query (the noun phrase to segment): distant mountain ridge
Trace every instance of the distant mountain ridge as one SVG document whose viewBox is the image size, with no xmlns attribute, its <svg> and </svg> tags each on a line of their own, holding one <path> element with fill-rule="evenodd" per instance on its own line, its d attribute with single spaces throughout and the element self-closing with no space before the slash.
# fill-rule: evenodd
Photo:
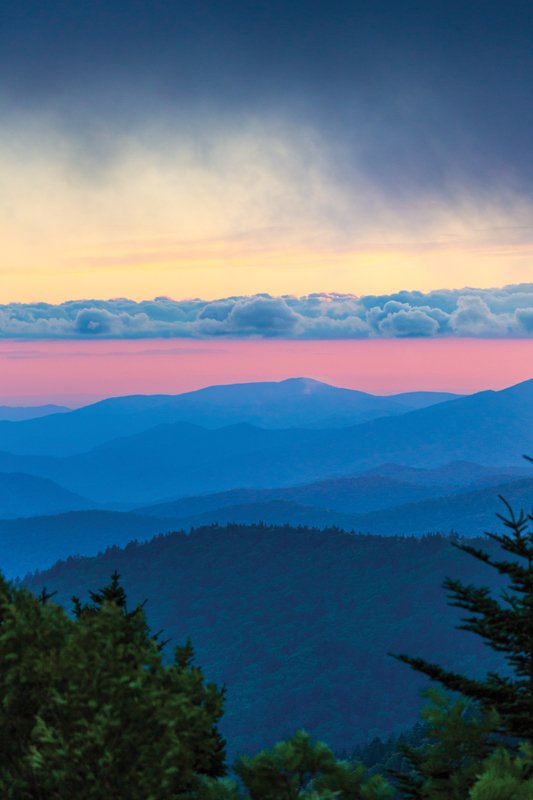
<svg viewBox="0 0 533 800">
<path fill-rule="evenodd" d="M 0 421 L 20 421 L 40 418 L 54 414 L 71 412 L 69 411 L 73 410 L 68 407 L 52 404 L 37 406 L 4 406 L 0 405 Z"/>
<path fill-rule="evenodd" d="M 168 505 L 165 515 L 155 507 L 126 512 L 103 510 L 90 510 L 12 520 L 0 519 L 0 568 L 10 577 L 21 576 L 32 570 L 49 567 L 56 560 L 78 555 L 92 556 L 110 546 L 126 546 L 132 539 L 146 540 L 157 534 L 173 531 L 188 531 L 208 525 L 224 526 L 228 524 L 301 526 L 323 529 L 334 528 L 381 536 L 419 536 L 429 533 L 447 534 L 454 532 L 469 537 L 479 536 L 494 527 L 497 512 L 503 509 L 497 495 L 503 494 L 515 508 L 530 509 L 533 493 L 533 476 L 499 484 L 430 497 L 424 500 L 394 506 L 395 495 L 386 492 L 373 502 L 386 506 L 367 513 L 345 512 L 283 498 L 283 494 L 254 492 L 245 493 L 241 490 L 220 495 L 184 499 Z M 365 507 L 364 495 L 360 495 L 360 509 Z M 176 516 L 168 517 L 169 509 L 176 511 Z M 347 501 L 342 496 L 339 506 Z"/>
<path fill-rule="evenodd" d="M 17 519 L 0 519 L 0 570 L 9 578 L 21 577 L 37 569 L 44 569 L 58 560 L 72 558 L 79 555 L 92 556 L 113 546 L 125 546 L 133 540 L 145 541 L 158 534 L 181 529 L 179 524 L 129 513 L 100 510 L 91 510 Z"/>
<path fill-rule="evenodd" d="M 23 473 L 8 473 L 0 472 L 0 518 L 31 517 L 46 514 L 54 514 L 62 512 L 94 508 L 93 501 L 71 492 L 49 479 Z"/>
<path fill-rule="evenodd" d="M 484 392 L 391 417 L 384 417 L 349 428 L 324 430 L 302 429 L 262 429 L 243 423 L 211 430 L 187 423 L 164 424 L 136 434 L 107 442 L 88 452 L 61 458 L 20 456 L 0 451 L 0 470 L 26 472 L 55 480 L 69 490 L 94 499 L 98 503 L 121 502 L 147 505 L 165 498 L 218 492 L 238 488 L 271 488 L 318 481 L 335 476 L 344 476 L 370 469 L 386 462 L 400 462 L 412 468 L 434 467 L 455 461 L 471 461 L 498 466 L 523 466 L 521 452 L 533 452 L 533 379 L 498 392 Z"/>
<path fill-rule="evenodd" d="M 500 494 L 516 508 L 530 511 L 533 498 L 533 476 L 497 485 L 436 496 L 427 495 L 425 499 L 395 505 L 395 497 L 392 493 L 387 501 L 387 491 L 379 496 L 378 502 L 382 507 L 368 512 L 343 510 L 315 505 L 305 505 L 299 502 L 281 497 L 274 499 L 261 498 L 253 502 L 244 502 L 201 509 L 200 503 L 196 514 L 176 515 L 171 522 L 186 530 L 211 524 L 256 524 L 261 522 L 268 525 L 301 525 L 318 528 L 337 527 L 347 531 L 377 535 L 419 536 L 430 533 L 450 534 L 455 533 L 469 537 L 481 536 L 494 525 L 497 513 L 505 510 L 499 498 Z M 365 506 L 364 496 L 359 503 L 360 510 Z M 149 514 L 151 510 L 145 509 L 143 514 Z M 160 515 L 161 522 L 168 518 Z M 171 508 L 177 508 L 177 504 L 171 504 Z"/>
<path fill-rule="evenodd" d="M 480 487 L 493 486 L 529 476 L 531 471 L 527 466 L 496 469 L 466 462 L 455 462 L 444 466 L 430 469 L 412 468 L 396 464 L 385 464 L 360 474 L 287 487 L 260 489 L 234 489 L 227 492 L 180 498 L 169 502 L 135 508 L 136 513 L 169 518 L 180 518 L 214 511 L 228 507 L 279 501 L 295 503 L 348 514 L 359 514 L 419 501 L 456 492 L 463 492 Z"/>
<path fill-rule="evenodd" d="M 101 445 L 117 437 L 137 434 L 161 424 L 187 423 L 209 428 L 216 428 L 245 423 L 264 428 L 336 428 L 349 426 L 387 415 L 400 415 L 410 410 L 454 399 L 457 395 L 440 392 L 414 392 L 388 396 L 380 396 L 354 390 L 336 387 L 307 378 L 296 378 L 277 382 L 220 385 L 177 395 L 139 395 L 111 398 L 75 410 L 60 417 L 56 415 L 15 425 L 0 421 L 0 450 L 27 455 L 74 455 Z"/>
<path fill-rule="evenodd" d="M 433 532 L 449 533 L 456 532 L 466 536 L 478 536 L 494 528 L 497 523 L 495 515 L 506 511 L 498 496 L 504 497 L 517 511 L 521 508 L 527 513 L 531 513 L 533 509 L 533 478 L 530 477 L 496 486 L 460 493 L 445 497 L 436 497 L 417 502 L 375 511 L 357 516 L 354 523 L 359 531 L 388 536 L 393 529 L 395 535 L 420 535 Z"/>
<path fill-rule="evenodd" d="M 528 477 L 531 471 L 527 466 L 497 469 L 464 462 L 458 462 L 433 469 L 412 468 L 396 464 L 385 464 L 355 475 L 279 488 L 238 488 L 219 493 L 197 495 L 146 506 L 130 503 L 96 503 L 90 498 L 71 492 L 56 482 L 24 473 L 0 472 L 0 519 L 62 514 L 79 510 L 103 510 L 126 511 L 139 515 L 171 520 L 182 520 L 191 525 L 228 520 L 256 521 L 263 519 L 270 522 L 298 524 L 302 522 L 320 527 L 333 525 L 351 528 L 354 524 L 354 516 L 448 495 L 506 483 Z M 235 516 L 228 516 L 232 508 Z"/>
</svg>

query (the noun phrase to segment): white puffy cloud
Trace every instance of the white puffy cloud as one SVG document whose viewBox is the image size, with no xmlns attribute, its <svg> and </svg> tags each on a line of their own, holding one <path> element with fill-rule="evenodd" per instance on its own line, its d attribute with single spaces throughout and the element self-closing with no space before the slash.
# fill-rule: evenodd
<svg viewBox="0 0 533 800">
<path fill-rule="evenodd" d="M 378 326 L 381 333 L 385 336 L 395 337 L 430 336 L 435 336 L 439 330 L 439 323 L 424 311 L 416 308 L 402 308 L 387 314 L 380 322 Z"/>
<path fill-rule="evenodd" d="M 225 298 L 213 301 L 194 299 L 176 301 L 166 297 L 137 302 L 124 298 L 105 300 L 76 300 L 56 305 L 44 303 L 0 305 L 0 338 L 75 339 L 122 338 L 157 338 L 273 337 L 305 339 L 340 338 L 442 337 L 458 336 L 479 337 L 533 337 L 533 283 L 494 289 L 445 290 L 427 293 L 406 291 L 388 295 L 358 297 L 354 295 L 326 293 L 298 297 L 290 295 L 275 297 L 266 294 Z"/>
<path fill-rule="evenodd" d="M 492 311 L 486 301 L 480 295 L 468 295 L 458 298 L 456 310 L 451 313 L 449 323 L 451 328 L 458 336 L 480 336 L 503 335 L 513 332 L 516 327 L 516 318 L 513 314 L 505 313 L 496 313 Z"/>
<path fill-rule="evenodd" d="M 289 307 L 283 298 L 274 298 L 258 296 L 237 301 L 226 319 L 227 331 L 246 335 L 260 334 L 268 336 L 277 335 L 286 335 L 297 330 L 300 319 L 299 315 Z"/>
<path fill-rule="evenodd" d="M 533 336 L 533 307 L 526 307 L 524 308 L 519 308 L 515 313 L 516 318 L 518 322 L 522 327 L 525 333 L 526 332 Z"/>
</svg>

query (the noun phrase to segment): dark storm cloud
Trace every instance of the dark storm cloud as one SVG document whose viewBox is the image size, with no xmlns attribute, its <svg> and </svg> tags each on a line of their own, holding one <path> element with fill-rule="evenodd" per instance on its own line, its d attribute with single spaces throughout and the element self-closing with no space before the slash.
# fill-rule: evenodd
<svg viewBox="0 0 533 800">
<path fill-rule="evenodd" d="M 529 1 L 417 0 L 291 0 L 247 1 L 189 0 L 5 0 L 0 9 L 0 94 L 4 108 L 22 114 L 37 110 L 59 121 L 78 137 L 89 137 L 92 146 L 153 119 L 173 130 L 187 129 L 194 114 L 215 115 L 221 127 L 226 117 L 242 113 L 262 114 L 266 109 L 314 124 L 328 139 L 337 156 L 338 174 L 349 182 L 354 161 L 379 183 L 401 193 L 429 186 L 450 192 L 458 182 L 471 186 L 505 184 L 530 195 L 533 172 L 530 137 L 533 120 L 533 9 Z"/>
<path fill-rule="evenodd" d="M 58 304 L 11 304 L 0 306 L 0 338 L 85 339 L 112 338 L 212 338 L 225 337 L 252 338 L 327 339 L 429 337 L 528 337 L 533 335 L 533 283 L 496 289 L 466 289 L 424 293 L 408 292 L 378 297 L 360 297 L 342 294 L 315 294 L 302 297 L 289 296 L 273 297 L 265 294 L 212 301 L 199 300 L 176 301 L 163 297 L 150 301 L 136 302 L 126 299 L 75 301 Z"/>
</svg>

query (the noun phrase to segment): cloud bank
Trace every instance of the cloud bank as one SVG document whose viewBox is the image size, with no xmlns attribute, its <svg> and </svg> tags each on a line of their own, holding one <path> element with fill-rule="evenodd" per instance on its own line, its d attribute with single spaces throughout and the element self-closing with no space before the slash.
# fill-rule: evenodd
<svg viewBox="0 0 533 800">
<path fill-rule="evenodd" d="M 55 305 L 46 303 L 13 303 L 0 306 L 0 339 L 112 339 L 179 338 L 204 339 L 225 337 L 242 338 L 341 339 L 434 337 L 533 338 L 533 283 L 493 289 L 440 290 L 431 292 L 403 291 L 394 294 L 358 296 L 338 293 L 315 293 L 300 297 L 289 295 L 275 297 L 267 294 L 233 297 L 212 301 L 198 299 L 176 300 L 164 297 L 138 302 L 122 298 L 106 300 L 77 300 Z"/>
</svg>

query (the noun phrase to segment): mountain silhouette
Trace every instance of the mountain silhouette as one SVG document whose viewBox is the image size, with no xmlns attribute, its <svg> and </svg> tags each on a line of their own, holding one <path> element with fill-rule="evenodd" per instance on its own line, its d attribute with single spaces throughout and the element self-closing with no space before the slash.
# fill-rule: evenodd
<svg viewBox="0 0 533 800">
<path fill-rule="evenodd" d="M 93 508 L 94 502 L 70 491 L 51 480 L 23 473 L 0 473 L 0 518 L 29 517 L 46 514 L 55 514 L 62 512 Z"/>
<path fill-rule="evenodd" d="M 470 488 L 493 486 L 524 477 L 528 477 L 531 471 L 527 467 L 491 468 L 467 462 L 456 462 L 432 469 L 412 468 L 397 464 L 385 464 L 358 475 L 328 479 L 311 483 L 287 487 L 261 489 L 251 488 L 241 488 L 219 493 L 180 498 L 168 502 L 134 508 L 136 513 L 165 518 L 181 518 L 223 509 L 229 506 L 245 506 L 278 501 L 337 511 L 347 514 L 358 514 L 415 502 L 441 495 L 446 496 L 452 492 L 463 492 Z"/>
<path fill-rule="evenodd" d="M 35 419 L 54 414 L 71 412 L 70 408 L 58 405 L 49 404 L 38 406 L 0 406 L 0 421 L 18 421 Z"/>
<path fill-rule="evenodd" d="M 385 415 L 398 415 L 415 408 L 453 399 L 456 395 L 439 392 L 417 392 L 388 396 L 378 396 L 350 389 L 340 388 L 307 378 L 296 378 L 277 382 L 248 383 L 215 386 L 177 395 L 138 395 L 110 398 L 59 416 L 58 414 L 16 425 L 0 421 L 0 450 L 33 455 L 68 455 L 82 452 L 120 436 L 127 436 L 147 430 L 160 424 L 184 422 L 210 428 L 246 423 L 265 428 L 324 428 L 349 426 Z"/>
<path fill-rule="evenodd" d="M 59 458 L 18 456 L 0 451 L 0 470 L 25 472 L 51 478 L 70 490 L 101 503 L 118 502 L 146 505 L 165 499 L 224 491 L 236 488 L 272 488 L 322 480 L 326 478 L 351 475 L 387 462 L 400 462 L 412 468 L 435 467 L 454 461 L 473 461 L 494 466 L 523 466 L 522 453 L 533 452 L 533 379 L 498 392 L 488 391 L 438 404 L 398 416 L 382 418 L 344 429 L 263 429 L 244 423 L 211 430 L 186 423 L 165 424 L 130 436 L 117 438 L 85 453 Z"/>
</svg>

